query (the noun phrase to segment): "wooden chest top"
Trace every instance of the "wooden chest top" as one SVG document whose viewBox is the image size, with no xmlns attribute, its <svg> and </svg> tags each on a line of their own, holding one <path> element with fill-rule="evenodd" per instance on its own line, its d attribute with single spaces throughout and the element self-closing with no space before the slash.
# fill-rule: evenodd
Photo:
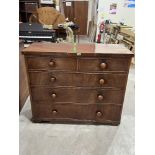
<svg viewBox="0 0 155 155">
<path fill-rule="evenodd" d="M 121 45 L 113 44 L 109 44 L 105 45 L 105 44 L 86 43 L 84 44 L 77 44 L 77 52 L 82 54 L 80 55 L 83 56 L 95 56 L 93 55 L 100 56 L 101 54 L 108 55 L 112 55 L 119 56 L 121 55 L 133 57 L 133 53 L 129 50 Z M 32 45 L 27 48 L 26 47 L 23 51 L 24 54 L 34 54 L 47 55 L 53 53 L 58 54 L 60 53 L 65 55 L 67 54 L 71 55 L 75 55 L 74 51 L 73 50 L 73 44 L 59 43 L 60 44 L 52 43 L 33 43 Z"/>
</svg>

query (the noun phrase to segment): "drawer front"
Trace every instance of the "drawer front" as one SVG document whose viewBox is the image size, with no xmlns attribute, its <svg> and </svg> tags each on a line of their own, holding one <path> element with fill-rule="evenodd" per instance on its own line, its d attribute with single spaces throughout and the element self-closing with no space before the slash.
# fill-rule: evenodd
<svg viewBox="0 0 155 155">
<path fill-rule="evenodd" d="M 78 88 L 72 87 L 74 88 L 55 88 L 37 87 L 33 87 L 31 88 L 32 100 L 35 101 L 50 101 L 52 105 L 52 103 L 60 103 L 64 102 L 77 103 L 87 103 L 91 104 L 100 103 L 109 103 L 122 104 L 123 102 L 124 91 L 122 90 L 118 90 L 94 89 Z"/>
<path fill-rule="evenodd" d="M 124 59 L 118 58 L 111 58 L 101 59 L 82 58 L 80 59 L 79 60 L 78 66 L 79 70 L 80 71 L 128 71 L 129 69 L 130 61 L 132 60 L 125 58 Z"/>
<path fill-rule="evenodd" d="M 52 70 L 76 70 L 77 65 L 75 64 L 77 64 L 77 60 L 74 58 L 60 58 L 44 57 L 28 57 L 27 60 L 28 69 L 36 69 L 47 70 L 45 69 Z"/>
<path fill-rule="evenodd" d="M 112 87 L 125 88 L 128 74 L 111 74 L 105 73 L 101 74 L 85 73 L 72 73 L 60 72 L 56 72 L 52 71 L 54 72 L 29 72 L 30 82 L 31 85 L 41 85 L 60 86 L 70 86 L 89 87 Z"/>
<path fill-rule="evenodd" d="M 63 119 L 67 119 L 86 120 L 90 120 L 98 122 L 103 122 L 107 120 L 116 121 L 120 121 L 121 107 L 122 106 L 114 105 L 104 105 L 100 106 L 92 105 L 75 105 L 71 104 L 67 105 L 46 105 L 43 103 L 40 105 L 34 104 L 32 107 L 33 117 L 38 119 L 38 118 L 42 119 L 44 118 Z"/>
</svg>

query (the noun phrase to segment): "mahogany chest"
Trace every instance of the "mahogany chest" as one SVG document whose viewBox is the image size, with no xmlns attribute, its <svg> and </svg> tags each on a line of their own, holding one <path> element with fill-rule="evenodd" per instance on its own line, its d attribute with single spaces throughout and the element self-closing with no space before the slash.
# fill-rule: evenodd
<svg viewBox="0 0 155 155">
<path fill-rule="evenodd" d="M 117 45 L 89 44 L 77 44 L 77 53 L 74 53 L 73 46 L 72 44 L 58 43 L 60 44 L 52 43 L 34 43 L 22 51 L 25 57 L 26 67 L 27 71 L 30 95 L 33 120 L 33 122 L 41 122 L 64 123 L 78 123 L 101 124 L 117 125 L 120 123 L 122 110 L 128 75 L 131 60 L 133 53 L 124 47 Z"/>
</svg>

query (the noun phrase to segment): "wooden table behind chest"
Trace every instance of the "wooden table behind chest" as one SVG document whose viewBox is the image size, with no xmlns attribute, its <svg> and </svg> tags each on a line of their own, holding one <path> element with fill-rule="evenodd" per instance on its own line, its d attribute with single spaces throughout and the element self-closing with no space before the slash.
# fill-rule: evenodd
<svg viewBox="0 0 155 155">
<path fill-rule="evenodd" d="M 29 83 L 29 85 L 32 113 L 34 122 L 40 122 L 44 121 L 46 122 L 75 123 L 107 124 L 118 125 L 120 122 L 121 116 L 125 92 L 131 58 L 133 55 L 130 51 L 122 47 L 115 45 L 106 45 L 82 44 L 77 46 L 77 50 L 80 54 L 72 53 L 72 44 L 37 43 L 35 43 L 22 51 L 25 56 Z"/>
</svg>

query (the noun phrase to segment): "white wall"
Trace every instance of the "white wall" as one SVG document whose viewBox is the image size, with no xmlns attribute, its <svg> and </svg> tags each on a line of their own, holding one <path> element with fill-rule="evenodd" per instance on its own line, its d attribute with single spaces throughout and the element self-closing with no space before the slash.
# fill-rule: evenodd
<svg viewBox="0 0 155 155">
<path fill-rule="evenodd" d="M 87 27 L 87 32 L 88 34 L 89 21 L 90 21 L 92 17 L 91 18 L 92 11 L 91 13 L 92 9 L 92 3 L 93 5 L 92 1 L 94 0 L 89 0 L 88 3 L 88 14 Z"/>
<path fill-rule="evenodd" d="M 135 8 L 127 8 L 123 6 L 124 4 L 124 0 L 99 0 L 98 15 L 98 24 L 103 13 L 104 19 L 109 19 L 113 22 L 119 23 L 120 21 L 124 20 L 124 23 L 127 25 L 135 27 Z M 117 10 L 116 14 L 109 14 L 110 4 L 112 3 L 117 3 Z"/>
</svg>

